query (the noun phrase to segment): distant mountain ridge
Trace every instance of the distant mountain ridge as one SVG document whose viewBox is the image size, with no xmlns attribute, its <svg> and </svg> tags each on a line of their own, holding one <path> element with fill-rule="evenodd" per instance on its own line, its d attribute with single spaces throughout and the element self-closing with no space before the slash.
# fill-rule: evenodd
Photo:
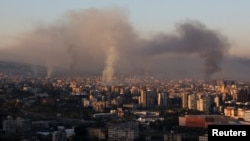
<svg viewBox="0 0 250 141">
<path fill-rule="evenodd" d="M 28 74 L 34 74 L 35 72 L 34 66 L 33 66 L 29 64 L 16 62 L 4 61 L 0 61 L 0 72 L 2 72 L 16 74 L 22 75 L 30 73 Z M 39 70 L 39 72 L 46 72 L 46 68 L 41 66 L 36 66 L 36 70 Z"/>
</svg>

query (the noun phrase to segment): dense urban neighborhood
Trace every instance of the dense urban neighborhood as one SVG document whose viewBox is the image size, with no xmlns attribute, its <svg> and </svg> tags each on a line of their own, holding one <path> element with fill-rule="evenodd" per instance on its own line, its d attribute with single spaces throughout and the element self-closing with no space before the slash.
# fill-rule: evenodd
<svg viewBox="0 0 250 141">
<path fill-rule="evenodd" d="M 250 83 L 246 81 L 232 80 L 196 80 L 192 79 L 174 80 L 169 80 L 163 77 L 147 76 L 124 76 L 114 77 L 112 81 L 103 83 L 102 76 L 77 74 L 78 75 L 71 75 L 60 73 L 55 73 L 49 77 L 44 68 L 39 72 L 34 73 L 34 70 L 29 65 L 14 63 L 0 62 L 0 111 L 1 127 L 0 140 L 11 141 L 77 141 L 81 140 L 98 141 L 96 140 L 118 141 L 122 140 L 127 141 L 156 141 L 160 140 L 169 141 L 201 141 L 207 139 L 207 126 L 211 124 L 250 124 Z"/>
</svg>

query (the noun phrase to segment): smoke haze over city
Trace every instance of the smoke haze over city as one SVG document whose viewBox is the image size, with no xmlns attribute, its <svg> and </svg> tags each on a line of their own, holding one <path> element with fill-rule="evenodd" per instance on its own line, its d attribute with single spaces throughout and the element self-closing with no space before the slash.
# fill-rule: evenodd
<svg viewBox="0 0 250 141">
<path fill-rule="evenodd" d="M 248 66 L 249 62 L 247 58 L 233 56 L 228 53 L 232 46 L 226 35 L 224 35 L 217 30 L 209 27 L 205 24 L 195 19 L 191 20 L 183 20 L 176 23 L 171 31 L 162 31 L 149 37 L 144 37 L 137 31 L 136 27 L 132 24 L 126 11 L 119 8 L 88 8 L 90 9 L 76 10 L 66 12 L 64 16 L 60 17 L 52 23 L 47 24 L 43 23 L 38 23 L 31 29 L 21 33 L 14 38 L 15 44 L 10 45 L 0 49 L 0 60 L 5 61 L 11 61 L 31 64 L 35 68 L 39 65 L 46 66 L 49 78 L 56 70 L 64 70 L 72 73 L 80 71 L 101 74 L 104 82 L 110 82 L 114 76 L 124 74 L 126 75 L 133 74 L 147 75 L 146 74 L 165 76 L 171 78 L 182 78 L 189 77 L 209 79 L 218 76 L 222 78 L 244 78 L 244 74 L 240 73 L 250 70 Z"/>
</svg>

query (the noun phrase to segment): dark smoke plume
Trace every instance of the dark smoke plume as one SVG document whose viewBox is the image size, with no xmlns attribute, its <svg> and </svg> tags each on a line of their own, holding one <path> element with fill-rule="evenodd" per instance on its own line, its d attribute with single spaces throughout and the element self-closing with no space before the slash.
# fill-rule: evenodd
<svg viewBox="0 0 250 141">
<path fill-rule="evenodd" d="M 71 73 L 75 73 L 74 72 L 76 68 L 77 62 L 78 64 L 77 55 L 77 51 L 76 53 L 75 48 L 73 44 L 70 44 L 68 47 L 68 51 L 67 51 L 69 54 L 71 61 L 70 59 L 70 63 L 69 68 Z"/>
<path fill-rule="evenodd" d="M 220 64 L 224 56 L 228 50 L 230 46 L 226 38 L 221 35 L 214 30 L 210 30 L 200 23 L 195 21 L 190 21 L 183 23 L 179 24 L 175 33 L 170 35 L 166 34 L 161 34 L 148 41 L 145 48 L 143 49 L 147 55 L 171 54 L 182 55 L 188 55 L 197 54 L 204 59 L 204 65 L 205 77 L 207 78 L 214 73 L 221 70 Z"/>
</svg>

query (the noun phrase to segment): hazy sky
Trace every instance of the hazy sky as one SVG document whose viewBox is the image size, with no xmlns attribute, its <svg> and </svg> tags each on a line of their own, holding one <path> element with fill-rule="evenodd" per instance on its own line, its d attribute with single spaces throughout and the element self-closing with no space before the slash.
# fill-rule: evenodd
<svg viewBox="0 0 250 141">
<path fill-rule="evenodd" d="M 170 0 L 159 0 L 155 1 L 149 0 L 81 0 L 77 1 L 61 0 L 44 0 L 40 1 L 36 0 L 25 0 L 23 1 L 7 0 L 8 1 L 0 0 L 0 30 L 1 42 L 5 42 L 8 40 L 8 36 L 14 35 L 18 32 L 25 30 L 38 22 L 45 22 L 43 23 L 53 22 L 57 20 L 63 15 L 70 10 L 85 9 L 93 7 L 99 8 L 116 6 L 127 10 L 129 19 L 136 29 L 147 33 L 152 33 L 160 31 L 171 31 L 177 22 L 187 19 L 197 20 L 205 24 L 210 28 L 217 29 L 227 36 L 235 46 L 231 50 L 232 53 L 237 54 L 247 54 L 249 43 L 248 37 L 250 36 L 250 22 L 249 18 L 250 8 L 249 9 L 250 1 L 244 0 L 240 1 L 230 0 L 214 0 L 210 1 L 190 0 L 186 1 Z"/>
<path fill-rule="evenodd" d="M 57 46 L 67 46 L 63 48 L 68 52 L 68 62 L 70 67 L 77 64 L 71 64 L 76 61 L 78 65 L 92 55 L 98 56 L 92 60 L 104 71 L 115 73 L 117 70 L 122 71 L 124 66 L 128 65 L 132 68 L 140 69 L 137 64 L 131 65 L 128 61 L 124 61 L 119 57 L 121 52 L 126 52 L 132 56 L 132 49 L 126 46 L 137 46 L 133 52 L 141 53 L 138 58 L 133 58 L 141 64 L 145 59 L 144 55 L 152 55 L 150 62 L 153 64 L 144 64 L 144 71 L 151 67 L 169 69 L 169 65 L 175 58 L 164 58 L 160 52 L 166 52 L 170 54 L 198 54 L 201 58 L 205 60 L 205 68 L 201 69 L 198 65 L 190 65 L 201 72 L 205 69 L 205 73 L 214 73 L 220 70 L 226 74 L 231 74 L 234 70 L 232 63 L 226 62 L 227 65 L 222 68 L 218 64 L 223 60 L 226 50 L 227 43 L 230 44 L 228 51 L 232 56 L 242 57 L 240 63 L 248 64 L 248 58 L 250 51 L 249 45 L 250 27 L 249 12 L 250 14 L 250 1 L 244 0 L 240 1 L 230 0 L 214 0 L 210 1 L 192 0 L 185 1 L 171 0 L 159 0 L 155 1 L 151 0 L 81 0 L 77 1 L 61 0 L 45 0 L 41 1 L 30 0 L 16 1 L 12 0 L 4 1 L 0 1 L 0 48 L 8 50 L 1 54 L 0 59 L 16 60 L 7 55 L 12 51 L 10 48 L 17 50 L 13 55 L 16 55 L 18 59 L 22 59 L 26 61 L 33 60 L 25 56 L 33 57 L 38 56 L 42 53 L 53 55 L 58 54 L 59 58 L 64 56 L 63 51 L 59 52 Z M 106 56 L 95 53 L 101 49 L 100 45 L 91 41 L 92 37 L 109 46 L 115 46 L 119 44 L 120 48 L 112 47 L 102 49 L 106 50 Z M 49 67 L 60 64 L 60 59 L 54 63 L 48 64 L 52 58 L 46 56 L 46 61 L 38 59 L 28 63 L 39 63 L 45 64 Z M 191 52 L 180 48 L 194 39 L 189 37 L 198 37 L 201 36 L 201 41 L 194 44 L 187 45 Z M 176 68 L 182 67 L 189 68 L 186 64 L 185 60 L 194 61 L 190 56 L 183 61 L 177 60 L 178 64 L 174 64 Z M 86 46 L 93 46 L 84 57 L 77 56 L 78 51 L 86 51 Z M 33 54 L 29 51 L 33 46 L 38 46 L 38 52 Z M 88 9 L 117 9 L 112 11 L 107 10 L 94 12 Z M 216 46 L 210 50 L 204 51 L 207 44 Z M 51 51 L 47 52 L 45 45 L 52 46 L 56 46 Z M 157 62 L 167 62 L 162 66 L 152 66 Z M 89 70 L 99 69 L 92 64 L 88 65 Z M 216 51 L 220 52 L 216 54 L 213 59 L 210 55 Z M 92 26 L 99 27 L 93 31 L 89 31 Z M 96 34 L 105 30 L 105 34 L 100 35 Z M 196 73 L 191 70 L 187 70 L 192 75 Z M 178 69 L 179 73 L 183 73 L 183 69 Z M 115 30 L 124 31 L 118 34 Z M 102 64 L 97 60 L 105 60 Z M 174 68 L 170 73 L 177 72 Z M 140 46 L 146 46 L 142 51 Z M 24 48 L 25 52 L 17 49 Z M 148 46 L 156 46 L 154 49 Z M 214 58 L 219 59 L 216 63 Z M 139 39 L 146 37 L 143 41 Z M 113 21 L 108 23 L 106 20 Z M 124 55 L 123 57 L 132 58 Z M 83 36 L 85 40 L 81 41 Z M 54 39 L 53 42 L 48 39 Z M 115 63 L 114 60 L 120 60 Z M 85 46 L 80 49 L 80 46 Z M 81 17 L 85 18 L 83 21 Z M 121 49 L 122 47 L 127 49 Z"/>
</svg>

